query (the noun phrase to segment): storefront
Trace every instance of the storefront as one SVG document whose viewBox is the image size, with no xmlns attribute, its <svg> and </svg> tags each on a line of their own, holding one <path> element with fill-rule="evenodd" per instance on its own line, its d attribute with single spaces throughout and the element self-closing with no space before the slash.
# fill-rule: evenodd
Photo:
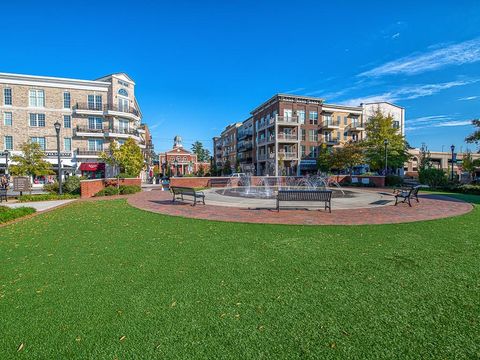
<svg viewBox="0 0 480 360">
<path fill-rule="evenodd" d="M 89 179 L 100 179 L 105 177 L 105 164 L 103 163 L 91 162 L 83 162 L 82 164 L 81 162 L 79 169 L 81 172 L 82 177 L 85 177 Z"/>
</svg>

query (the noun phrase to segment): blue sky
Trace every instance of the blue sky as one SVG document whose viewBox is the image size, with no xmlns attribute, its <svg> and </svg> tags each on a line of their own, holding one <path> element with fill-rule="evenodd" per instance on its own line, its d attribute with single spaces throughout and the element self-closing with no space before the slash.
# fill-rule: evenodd
<svg viewBox="0 0 480 360">
<path fill-rule="evenodd" d="M 196 139 L 211 147 L 211 138 L 229 123 L 246 119 L 252 109 L 277 92 L 319 96 L 332 103 L 357 104 L 365 100 L 379 99 L 392 101 L 406 108 L 407 140 L 415 147 L 424 142 L 433 150 L 447 149 L 452 143 L 465 149 L 464 137 L 473 130 L 467 121 L 480 115 L 480 1 L 338 1 L 325 3 L 317 1 L 138 1 L 87 1 L 83 3 L 23 1 L 2 3 L 2 44 L 0 48 L 0 72 L 7 72 L 92 79 L 114 72 L 127 72 L 136 82 L 138 99 L 146 121 L 152 129 L 156 151 L 171 148 L 174 135 L 181 134 L 187 147 Z"/>
</svg>

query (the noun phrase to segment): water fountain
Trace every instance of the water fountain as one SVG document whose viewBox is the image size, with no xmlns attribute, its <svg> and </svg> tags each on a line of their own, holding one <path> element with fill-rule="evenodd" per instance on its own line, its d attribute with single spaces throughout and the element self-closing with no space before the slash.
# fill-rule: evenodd
<svg viewBox="0 0 480 360">
<path fill-rule="evenodd" d="M 319 175 L 298 177 L 294 176 L 273 176 L 253 177 L 249 175 L 242 175 L 238 178 L 231 178 L 228 182 L 226 187 L 218 191 L 219 194 L 227 196 L 266 199 L 270 199 L 274 198 L 278 190 L 298 189 L 313 190 L 322 190 L 329 189 L 333 191 L 333 196 L 336 197 L 349 195 L 341 187 L 338 182 L 334 181 L 328 177 Z"/>
</svg>

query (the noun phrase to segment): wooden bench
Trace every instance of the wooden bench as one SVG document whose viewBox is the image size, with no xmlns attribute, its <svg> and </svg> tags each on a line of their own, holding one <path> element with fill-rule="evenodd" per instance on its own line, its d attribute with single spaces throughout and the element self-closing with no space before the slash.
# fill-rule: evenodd
<svg viewBox="0 0 480 360">
<path fill-rule="evenodd" d="M 197 199 L 201 199 L 202 202 L 205 206 L 205 196 L 203 192 L 201 191 L 197 191 L 193 188 L 185 187 L 171 186 L 170 189 L 173 195 L 173 197 L 172 202 L 173 202 L 180 197 L 182 201 L 184 200 L 184 196 L 189 196 L 193 197 L 193 202 L 194 200 L 193 206 L 195 206 L 197 202 Z"/>
<path fill-rule="evenodd" d="M 230 179 L 231 178 L 213 178 L 208 180 L 208 186 L 211 187 L 225 187 L 227 186 Z"/>
<path fill-rule="evenodd" d="M 418 195 L 419 190 L 422 186 L 421 185 L 417 185 L 417 186 L 406 188 L 395 189 L 394 191 L 395 201 L 395 207 L 399 202 L 402 203 L 407 203 L 411 208 L 411 199 L 415 199 L 418 203 L 419 202 Z M 399 199 L 403 199 L 400 202 Z"/>
<path fill-rule="evenodd" d="M 324 202 L 325 210 L 328 209 L 331 214 L 331 204 L 332 190 L 279 190 L 277 196 L 277 204 L 276 208 L 278 212 L 280 209 L 280 202 L 287 202 L 291 201 L 302 202 Z"/>
<path fill-rule="evenodd" d="M 3 200 L 3 199 L 7 202 L 8 202 L 7 195 L 7 189 L 5 188 L 0 188 L 0 204 Z"/>
</svg>

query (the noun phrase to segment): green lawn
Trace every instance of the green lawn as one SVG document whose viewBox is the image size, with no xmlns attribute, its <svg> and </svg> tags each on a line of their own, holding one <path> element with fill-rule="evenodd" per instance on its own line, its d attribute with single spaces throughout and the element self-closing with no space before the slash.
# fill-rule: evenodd
<svg viewBox="0 0 480 360">
<path fill-rule="evenodd" d="M 480 207 L 461 217 L 419 223 L 375 226 L 284 226 L 223 223 L 164 216 L 132 208 L 122 200 L 77 203 L 0 229 L 0 359 L 152 359 L 156 358 L 209 359 L 361 359 L 365 358 L 400 359 L 455 359 L 480 358 Z M 479 203 L 480 197 L 469 196 L 470 201 Z"/>
</svg>

